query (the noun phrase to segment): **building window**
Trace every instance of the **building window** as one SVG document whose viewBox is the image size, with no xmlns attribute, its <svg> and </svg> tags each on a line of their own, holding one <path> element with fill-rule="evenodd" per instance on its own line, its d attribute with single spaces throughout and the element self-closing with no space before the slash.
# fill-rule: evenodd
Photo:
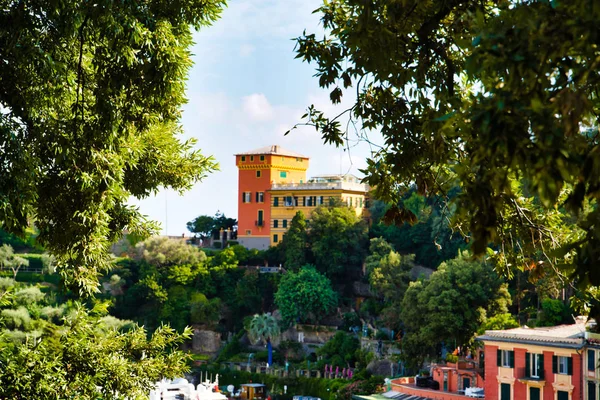
<svg viewBox="0 0 600 400">
<path fill-rule="evenodd" d="M 527 376 L 534 378 L 543 378 L 543 354 L 526 353 L 526 370 Z"/>
<path fill-rule="evenodd" d="M 324 200 L 324 196 L 319 196 L 318 198 L 317 196 L 317 201 L 316 205 L 318 206 L 323 205 Z"/>
<path fill-rule="evenodd" d="M 262 210 L 258 210 L 257 219 L 257 226 L 263 226 L 264 222 L 264 211 Z"/>
<path fill-rule="evenodd" d="M 265 156 L 264 155 L 260 155 L 260 161 L 264 161 L 265 160 Z"/>
<path fill-rule="evenodd" d="M 245 203 L 250 203 L 251 201 L 251 192 L 245 192 L 243 193 L 242 202 Z"/>
<path fill-rule="evenodd" d="M 287 178 L 287 172 L 285 171 L 280 171 L 280 178 Z"/>
<path fill-rule="evenodd" d="M 254 156 L 250 156 L 250 161 L 254 161 Z"/>
<path fill-rule="evenodd" d="M 261 177 L 261 172 L 262 171 L 258 170 L 256 172 L 256 177 L 259 178 Z"/>
<path fill-rule="evenodd" d="M 283 228 L 287 228 L 287 220 L 285 219 L 283 219 L 282 226 Z"/>
<path fill-rule="evenodd" d="M 299 199 L 298 197 L 294 197 L 294 206 L 298 207 L 296 206 L 298 206 Z"/>
<path fill-rule="evenodd" d="M 279 197 L 274 197 L 273 204 L 274 207 L 278 207 L 279 205 Z"/>
<path fill-rule="evenodd" d="M 504 350 L 498 350 L 497 353 L 498 357 L 497 361 L 497 365 L 501 367 L 514 368 L 514 351 Z"/>
<path fill-rule="evenodd" d="M 251 235 L 251 230 L 246 230 L 246 235 Z"/>
<path fill-rule="evenodd" d="M 595 350 L 593 350 L 589 349 L 587 352 L 587 365 L 588 371 L 595 371 L 596 363 Z"/>
<path fill-rule="evenodd" d="M 565 391 L 556 391 L 557 395 L 556 399 L 559 400 L 569 400 L 569 392 Z"/>
<path fill-rule="evenodd" d="M 274 220 L 273 221 L 273 226 L 274 228 L 278 228 L 278 222 L 280 222 L 276 219 Z"/>
<path fill-rule="evenodd" d="M 273 242 L 276 243 L 278 242 L 278 234 L 274 234 L 273 237 Z"/>
<path fill-rule="evenodd" d="M 246 157 L 245 156 L 241 156 L 241 162 L 245 162 L 246 161 Z"/>
<path fill-rule="evenodd" d="M 572 375 L 572 358 L 564 356 L 553 356 L 553 373 L 558 374 L 568 375 Z"/>
<path fill-rule="evenodd" d="M 360 208 L 363 208 L 363 199 L 361 196 L 359 202 L 360 202 L 359 205 L 360 203 Z"/>
<path fill-rule="evenodd" d="M 284 204 L 286 207 L 290 207 L 294 206 L 294 198 L 291 196 L 286 196 L 284 199 Z"/>
<path fill-rule="evenodd" d="M 256 192 L 256 202 L 259 203 L 263 203 L 264 201 L 264 192 Z"/>
<path fill-rule="evenodd" d="M 596 398 L 596 383 L 593 381 L 588 381 L 587 388 L 588 394 L 587 399 L 591 400 L 595 400 Z"/>
</svg>

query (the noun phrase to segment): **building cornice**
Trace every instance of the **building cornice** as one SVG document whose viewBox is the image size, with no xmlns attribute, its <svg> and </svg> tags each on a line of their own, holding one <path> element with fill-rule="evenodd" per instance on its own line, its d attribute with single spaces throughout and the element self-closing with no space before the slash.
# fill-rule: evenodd
<svg viewBox="0 0 600 400">
<path fill-rule="evenodd" d="M 270 169 L 279 169 L 299 171 L 306 171 L 308 167 L 299 167 L 291 166 L 276 164 L 246 164 L 248 165 L 241 164 L 237 164 L 238 168 L 242 170 L 247 170 Z"/>
</svg>

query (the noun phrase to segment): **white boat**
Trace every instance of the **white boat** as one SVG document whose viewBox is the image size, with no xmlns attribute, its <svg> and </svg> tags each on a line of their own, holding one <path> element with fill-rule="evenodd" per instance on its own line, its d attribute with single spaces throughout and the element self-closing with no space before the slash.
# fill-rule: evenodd
<svg viewBox="0 0 600 400">
<path fill-rule="evenodd" d="M 305 396 L 293 396 L 293 400 L 321 400 L 321 399 L 317 397 Z"/>
<path fill-rule="evenodd" d="M 214 382 L 210 381 L 207 375 L 206 379 L 195 387 L 184 378 L 178 378 L 172 381 L 164 379 L 156 384 L 155 388 L 150 393 L 149 400 L 227 400 L 228 397 L 218 391 L 218 373 Z"/>
</svg>

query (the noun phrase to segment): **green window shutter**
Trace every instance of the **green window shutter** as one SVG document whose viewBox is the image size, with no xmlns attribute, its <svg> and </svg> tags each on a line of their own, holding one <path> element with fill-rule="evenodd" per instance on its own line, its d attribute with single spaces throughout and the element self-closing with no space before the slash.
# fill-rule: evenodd
<svg viewBox="0 0 600 400">
<path fill-rule="evenodd" d="M 558 360 L 557 356 L 553 355 L 552 358 L 552 371 L 554 374 L 558 373 Z"/>
<path fill-rule="evenodd" d="M 573 368 L 572 357 L 568 357 L 567 360 L 567 367 L 568 375 L 573 375 Z"/>
<path fill-rule="evenodd" d="M 497 350 L 497 366 L 501 366 L 502 364 L 501 365 L 502 356 L 502 352 L 501 350 Z"/>
<path fill-rule="evenodd" d="M 510 351 L 509 353 L 510 361 L 510 367 L 513 368 L 514 368 L 514 351 Z"/>
<path fill-rule="evenodd" d="M 282 224 L 283 228 L 287 228 L 287 219 L 284 219 L 283 222 L 283 226 Z"/>
<path fill-rule="evenodd" d="M 256 192 L 255 196 L 255 200 L 258 204 L 259 200 L 259 192 Z"/>
<path fill-rule="evenodd" d="M 276 219 L 274 220 L 273 221 L 273 226 L 274 228 L 278 228 L 278 220 Z"/>
<path fill-rule="evenodd" d="M 541 354 L 537 357 L 539 357 L 539 366 L 540 364 L 539 375 L 540 379 L 544 379 L 544 374 L 545 370 L 544 363 L 544 358 L 543 354 Z"/>
<path fill-rule="evenodd" d="M 279 205 L 279 197 L 274 197 L 274 201 L 273 205 L 274 207 L 278 207 Z"/>
<path fill-rule="evenodd" d="M 526 360 L 525 373 L 525 377 L 530 377 L 531 375 L 531 355 L 530 353 L 526 353 L 525 362 Z M 535 363 L 535 360 L 534 361 Z"/>
<path fill-rule="evenodd" d="M 595 371 L 595 351 L 593 350 L 588 350 L 587 353 L 587 357 L 588 371 Z"/>
</svg>

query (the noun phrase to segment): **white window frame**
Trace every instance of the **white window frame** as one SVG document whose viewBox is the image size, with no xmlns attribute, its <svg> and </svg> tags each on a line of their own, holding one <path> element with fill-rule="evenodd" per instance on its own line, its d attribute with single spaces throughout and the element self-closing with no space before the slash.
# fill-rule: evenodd
<svg viewBox="0 0 600 400">
<path fill-rule="evenodd" d="M 244 192 L 243 195 L 243 203 L 250 203 L 251 201 L 251 192 Z"/>
<path fill-rule="evenodd" d="M 542 365 L 540 365 L 540 354 L 534 353 L 529 353 L 530 358 L 530 377 L 537 378 L 541 377 L 540 376 L 540 371 L 544 369 Z"/>
<path fill-rule="evenodd" d="M 568 375 L 568 358 L 570 357 L 562 356 L 558 356 L 557 359 L 557 373 L 563 375 Z"/>
<path fill-rule="evenodd" d="M 510 351 L 508 350 L 501 350 L 501 367 L 509 368 L 511 367 L 510 360 Z"/>
<path fill-rule="evenodd" d="M 258 203 L 263 203 L 264 201 L 264 192 L 258 192 Z"/>
</svg>

